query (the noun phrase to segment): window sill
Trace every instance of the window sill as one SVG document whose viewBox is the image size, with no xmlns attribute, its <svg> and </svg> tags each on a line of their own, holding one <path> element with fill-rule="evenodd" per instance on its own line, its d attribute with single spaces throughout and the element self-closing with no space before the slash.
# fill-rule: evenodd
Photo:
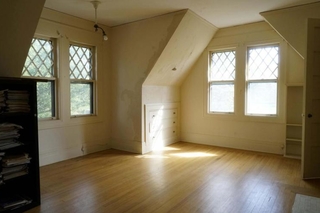
<svg viewBox="0 0 320 213">
<path fill-rule="evenodd" d="M 274 116 L 256 115 L 248 115 L 233 113 L 211 113 L 206 112 L 205 111 L 204 116 L 206 119 L 213 119 L 231 121 L 246 122 L 250 122 L 269 123 L 285 123 L 285 119 L 281 117 L 278 115 Z"/>
<path fill-rule="evenodd" d="M 43 120 L 38 120 L 38 129 L 41 130 L 49 129 L 60 128 L 70 126 L 84 125 L 86 124 L 99 123 L 103 122 L 102 116 L 100 115 L 91 115 L 89 116 L 79 116 L 65 119 L 61 119 Z"/>
</svg>

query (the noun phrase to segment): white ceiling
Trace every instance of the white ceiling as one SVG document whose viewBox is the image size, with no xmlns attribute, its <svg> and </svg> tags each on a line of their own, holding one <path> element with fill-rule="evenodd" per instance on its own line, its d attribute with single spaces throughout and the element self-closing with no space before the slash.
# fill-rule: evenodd
<svg viewBox="0 0 320 213">
<path fill-rule="evenodd" d="M 311 3 L 320 1 L 316 0 L 100 0 L 101 3 L 98 8 L 98 22 L 111 27 L 144 19 L 184 9 L 189 9 L 197 14 L 217 27 L 220 28 L 244 24 L 264 20 L 259 14 L 261 12 Z M 91 0 L 46 0 L 45 7 L 88 20 L 94 21 L 94 9 Z"/>
</svg>

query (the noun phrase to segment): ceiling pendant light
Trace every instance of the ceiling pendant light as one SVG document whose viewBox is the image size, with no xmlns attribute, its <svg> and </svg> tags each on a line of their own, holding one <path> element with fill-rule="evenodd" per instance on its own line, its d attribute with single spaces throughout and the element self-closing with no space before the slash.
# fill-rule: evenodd
<svg viewBox="0 0 320 213">
<path fill-rule="evenodd" d="M 102 2 L 98 1 L 91 1 L 91 3 L 92 3 L 95 10 L 95 23 L 94 25 L 95 31 L 98 31 L 99 28 L 101 30 L 103 34 L 103 38 L 105 41 L 109 39 L 108 38 L 104 30 L 99 25 L 98 27 L 97 18 L 97 11 L 98 5 Z"/>
</svg>

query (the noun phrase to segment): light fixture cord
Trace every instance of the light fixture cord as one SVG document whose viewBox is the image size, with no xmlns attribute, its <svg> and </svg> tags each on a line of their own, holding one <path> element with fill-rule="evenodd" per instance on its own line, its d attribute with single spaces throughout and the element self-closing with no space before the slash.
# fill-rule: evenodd
<svg viewBox="0 0 320 213">
<path fill-rule="evenodd" d="M 101 3 L 98 1 L 91 1 L 91 3 L 92 3 L 95 10 L 95 24 L 97 24 L 97 13 L 98 5 Z"/>
<path fill-rule="evenodd" d="M 95 7 L 95 24 L 97 24 L 97 7 Z"/>
</svg>

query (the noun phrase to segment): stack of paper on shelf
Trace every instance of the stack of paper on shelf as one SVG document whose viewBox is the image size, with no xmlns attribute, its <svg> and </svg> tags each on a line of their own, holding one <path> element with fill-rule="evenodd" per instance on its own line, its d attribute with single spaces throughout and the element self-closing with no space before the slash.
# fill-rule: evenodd
<svg viewBox="0 0 320 213">
<path fill-rule="evenodd" d="M 29 198 L 25 196 L 17 195 L 10 195 L 12 196 L 1 197 L 0 200 L 0 212 L 4 211 L 13 210 L 25 205 L 26 205 L 32 202 L 32 199 Z"/>
<path fill-rule="evenodd" d="M 26 113 L 30 112 L 29 97 L 29 93 L 28 91 L 20 90 L 11 90 L 5 89 L 7 90 L 0 90 L 0 113 L 6 113 L 4 112 L 11 113 L 20 113 L 18 112 Z"/>
<path fill-rule="evenodd" d="M 21 165 L 9 167 L 4 167 L 2 168 L 2 172 L 0 174 L 2 176 L 2 180 L 5 181 L 14 178 L 24 175 L 28 174 L 28 165 L 26 164 L 22 165 Z"/>
<path fill-rule="evenodd" d="M 31 159 L 28 154 L 24 153 L 25 154 L 4 156 L 2 160 L 2 170 L 0 173 L 1 176 L 2 174 L 2 180 L 4 181 L 21 176 L 28 174 L 28 163 L 29 165 Z"/>
<path fill-rule="evenodd" d="M 6 103 L 6 111 L 9 112 L 13 113 L 14 112 L 30 112 L 29 99 L 29 95 L 28 91 L 12 90 L 7 90 Z"/>
<path fill-rule="evenodd" d="M 27 153 L 22 153 L 24 154 L 16 155 L 11 155 L 3 157 L 2 162 L 2 166 L 5 167 L 15 166 L 30 163 L 30 162 L 31 159 Z"/>
<path fill-rule="evenodd" d="M 15 147 L 22 145 L 22 143 L 18 141 L 19 135 L 20 137 L 19 130 L 23 129 L 22 126 L 16 124 L 8 123 L 0 123 L 0 151 Z"/>
</svg>

